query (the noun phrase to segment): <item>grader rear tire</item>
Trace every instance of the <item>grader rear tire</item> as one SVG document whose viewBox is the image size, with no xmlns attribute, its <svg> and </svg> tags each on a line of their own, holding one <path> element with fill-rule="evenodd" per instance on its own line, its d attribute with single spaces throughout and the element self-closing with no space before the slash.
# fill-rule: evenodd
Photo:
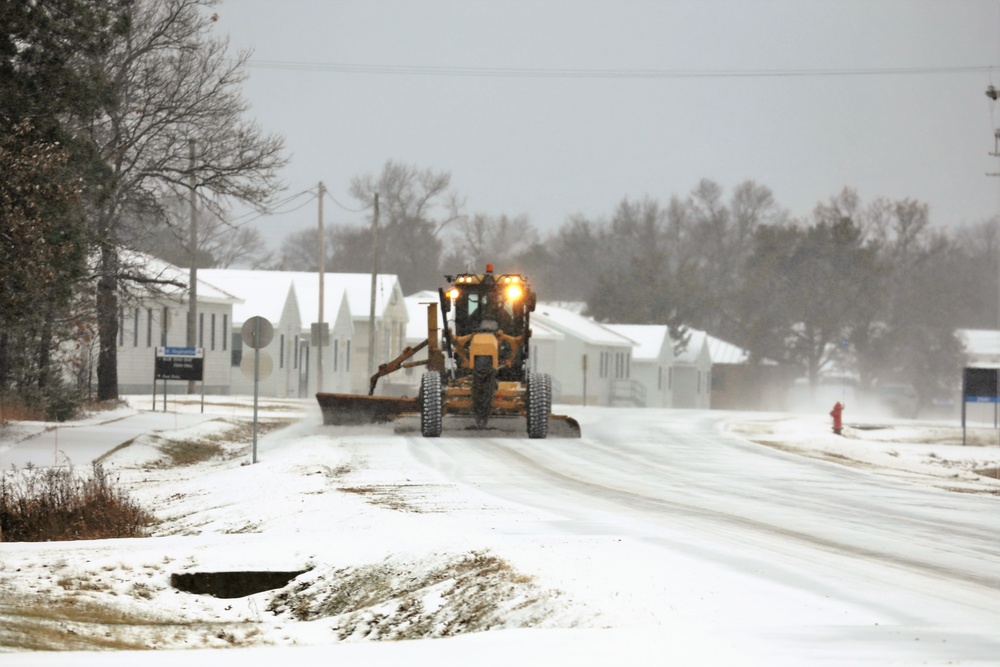
<svg viewBox="0 0 1000 667">
<path fill-rule="evenodd" d="M 547 437 L 549 415 L 551 414 L 551 378 L 548 374 L 530 373 L 528 377 L 527 404 L 527 427 L 529 439 L 543 439 Z"/>
<path fill-rule="evenodd" d="M 440 437 L 442 430 L 442 404 L 441 377 L 439 372 L 425 372 L 421 378 L 421 432 L 424 437 Z"/>
</svg>

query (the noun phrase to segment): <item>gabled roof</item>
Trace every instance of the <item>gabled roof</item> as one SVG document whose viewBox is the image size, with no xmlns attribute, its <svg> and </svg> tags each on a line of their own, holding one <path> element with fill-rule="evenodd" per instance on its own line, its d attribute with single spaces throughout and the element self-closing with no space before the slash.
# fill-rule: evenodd
<svg viewBox="0 0 1000 667">
<path fill-rule="evenodd" d="M 556 330 L 564 334 L 578 338 L 589 344 L 596 345 L 631 347 L 632 342 L 603 325 L 592 320 L 569 309 L 549 303 L 539 303 L 532 315 L 532 321 Z"/>
<path fill-rule="evenodd" d="M 296 296 L 303 327 L 307 327 L 319 319 L 319 276 L 317 272 L 275 271 L 230 269 L 206 269 L 198 272 L 208 279 L 231 286 L 248 302 L 248 308 L 258 310 L 249 315 L 263 314 L 264 309 L 272 313 L 278 308 L 276 317 L 280 317 L 279 302 L 283 303 L 292 285 Z M 339 310 L 345 297 L 353 320 L 367 319 L 369 314 L 371 287 L 371 274 L 329 272 L 324 274 L 324 320 L 331 322 Z M 378 274 L 376 282 L 376 315 L 380 316 L 399 294 L 397 276 L 393 274 Z"/>
<path fill-rule="evenodd" d="M 670 338 L 669 329 L 666 325 L 641 325 L 619 324 L 608 324 L 604 326 L 635 343 L 632 355 L 633 360 L 646 361 L 653 361 L 659 359 L 661 351 L 664 345 L 672 351 L 672 343 Z"/>
<path fill-rule="evenodd" d="M 362 319 L 367 321 L 369 316 L 372 284 L 371 274 L 357 273 L 325 273 L 325 292 L 332 288 L 344 290 L 350 306 L 352 319 Z M 376 298 L 375 311 L 377 317 L 381 317 L 388 307 L 395 303 L 394 299 L 402 298 L 402 294 L 396 274 L 378 274 L 376 280 L 375 294 Z M 299 275 L 309 276 L 316 286 L 317 298 L 318 302 L 318 278 L 316 273 L 306 273 Z"/>
<path fill-rule="evenodd" d="M 702 355 L 707 353 L 707 339 L 708 335 L 703 331 L 688 329 L 688 340 L 686 348 L 675 357 L 676 362 L 684 364 L 692 364 L 697 363 Z"/>
<path fill-rule="evenodd" d="M 208 282 L 242 298 L 244 303 L 233 307 L 233 318 L 234 324 L 242 323 L 255 316 L 262 316 L 274 324 L 278 323 L 288 299 L 296 297 L 291 278 L 278 272 L 232 269 L 202 269 L 198 271 L 199 281 L 203 278 Z"/>
<path fill-rule="evenodd" d="M 743 364 L 748 363 L 750 357 L 747 351 L 732 344 L 710 335 L 703 331 L 694 329 L 688 329 L 689 339 L 687 347 L 684 352 L 677 355 L 677 360 L 686 363 L 693 363 L 704 347 L 707 349 L 711 364 Z"/>
</svg>

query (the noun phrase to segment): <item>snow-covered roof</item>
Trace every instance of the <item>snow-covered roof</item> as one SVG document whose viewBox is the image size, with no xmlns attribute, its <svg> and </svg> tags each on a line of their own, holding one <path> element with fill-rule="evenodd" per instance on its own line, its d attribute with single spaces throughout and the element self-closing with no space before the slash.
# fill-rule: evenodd
<svg viewBox="0 0 1000 667">
<path fill-rule="evenodd" d="M 534 340 L 561 340 L 565 339 L 565 335 L 553 327 L 548 326 L 537 318 L 531 317 L 530 324 L 531 338 Z"/>
<path fill-rule="evenodd" d="M 641 325 L 619 324 L 607 324 L 606 327 L 630 340 L 635 343 L 632 355 L 633 360 L 650 361 L 659 359 L 661 351 L 664 345 L 671 346 L 669 331 L 667 325 Z"/>
<path fill-rule="evenodd" d="M 568 335 L 572 335 L 591 345 L 631 346 L 632 342 L 607 327 L 569 309 L 549 303 L 540 303 L 533 314 L 532 321 L 548 326 Z"/>
<path fill-rule="evenodd" d="M 1000 330 L 964 329 L 959 329 L 958 333 L 964 345 L 966 353 L 975 358 L 969 361 L 989 363 L 1000 363 Z"/>
<path fill-rule="evenodd" d="M 279 322 L 288 298 L 296 298 L 291 278 L 279 272 L 231 269 L 203 269 L 198 272 L 199 278 L 204 280 L 242 298 L 244 303 L 233 306 L 233 324 L 245 322 L 252 317 L 263 316 L 275 325 Z"/>
<path fill-rule="evenodd" d="M 159 292 L 171 298 L 186 302 L 190 275 L 188 269 L 179 267 L 154 256 L 134 251 L 125 251 L 120 254 L 119 259 L 123 267 L 127 267 L 128 271 L 140 273 L 143 278 L 169 282 L 177 284 L 160 284 L 155 289 L 146 289 L 150 293 Z M 234 303 L 234 310 L 236 305 L 242 302 L 242 295 L 231 292 L 208 281 L 203 274 L 203 270 L 198 270 L 198 293 L 197 298 L 199 302 Z"/>
<path fill-rule="evenodd" d="M 318 273 L 312 272 L 273 272 L 284 274 L 291 281 L 298 299 L 304 329 L 319 320 L 319 280 Z M 344 287 L 331 277 L 336 274 L 324 273 L 324 322 L 331 323 L 336 317 L 342 302 L 346 298 Z M 368 311 L 368 300 L 367 293 L 364 303 L 364 311 L 366 318 Z M 355 306 L 353 302 L 348 298 L 348 308 Z M 356 312 L 352 312 L 352 317 L 358 316 Z"/>
<path fill-rule="evenodd" d="M 748 362 L 749 358 L 749 353 L 745 350 L 737 346 L 710 335 L 706 335 L 706 341 L 709 349 L 709 353 L 713 364 L 743 364 Z"/>
<path fill-rule="evenodd" d="M 319 278 L 317 272 L 273 271 L 262 271 L 231 269 L 208 269 L 203 271 L 207 280 L 214 280 L 238 290 L 241 297 L 257 305 L 256 310 L 273 312 L 278 307 L 275 317 L 280 316 L 279 300 L 283 304 L 290 286 L 294 287 L 303 327 L 319 320 Z M 346 297 L 352 319 L 368 319 L 371 289 L 371 274 L 329 272 L 324 274 L 324 320 L 330 322 L 339 310 L 342 300 Z M 376 284 L 376 313 L 379 317 L 398 295 L 398 280 L 396 274 L 378 274 Z M 264 313 L 254 311 L 250 316 Z"/>
<path fill-rule="evenodd" d="M 688 328 L 687 332 L 689 336 L 687 348 L 676 357 L 677 361 L 685 363 L 693 363 L 702 353 L 702 348 L 707 348 L 709 358 L 712 364 L 743 364 L 749 362 L 749 352 L 737 346 L 710 335 L 704 331 Z"/>
</svg>

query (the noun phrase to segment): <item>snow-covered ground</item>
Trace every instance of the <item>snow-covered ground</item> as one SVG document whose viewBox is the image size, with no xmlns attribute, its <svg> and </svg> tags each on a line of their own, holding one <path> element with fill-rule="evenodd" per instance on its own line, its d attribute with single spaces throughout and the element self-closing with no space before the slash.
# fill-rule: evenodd
<svg viewBox="0 0 1000 667">
<path fill-rule="evenodd" d="M 325 428 L 313 402 L 262 401 L 258 464 L 251 464 L 247 398 L 211 398 L 202 417 L 198 403 L 173 402 L 165 415 L 125 408 L 61 427 L 58 443 L 44 424 L 12 424 L 0 430 L 0 460 L 34 449 L 39 457 L 84 466 L 91 450 L 111 451 L 102 461 L 160 521 L 151 538 L 89 542 L 0 544 L 0 649 L 4 665 L 86 665 L 101 648 L 100 664 L 174 664 L 177 653 L 133 649 L 189 649 L 184 658 L 221 665 L 270 660 L 379 665 L 499 665 L 527 659 L 564 664 L 800 665 L 805 664 L 996 664 L 1000 659 L 1000 523 L 1000 442 L 993 428 L 970 429 L 967 447 L 957 424 L 904 422 L 848 423 L 842 437 L 830 433 L 829 417 L 657 410 L 563 409 L 579 419 L 585 436 L 579 440 L 450 437 L 432 440 L 395 435 L 389 427 Z M 217 573 L 287 572 L 288 583 L 253 594 L 223 598 L 180 591 L 177 576 Z M 108 422 L 145 428 L 143 435 L 109 434 Z"/>
</svg>

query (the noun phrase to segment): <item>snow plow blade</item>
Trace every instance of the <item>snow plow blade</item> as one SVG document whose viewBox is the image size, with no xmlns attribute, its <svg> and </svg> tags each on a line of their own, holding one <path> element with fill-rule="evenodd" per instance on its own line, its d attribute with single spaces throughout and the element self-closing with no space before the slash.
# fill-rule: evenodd
<svg viewBox="0 0 1000 667">
<path fill-rule="evenodd" d="M 415 412 L 419 410 L 416 398 L 407 398 L 324 393 L 317 393 L 316 397 L 322 412 L 324 425 L 360 425 L 389 422 L 402 414 Z"/>
<path fill-rule="evenodd" d="M 474 416 L 444 415 L 442 427 L 442 437 L 527 437 L 526 418 L 521 416 L 491 416 L 485 428 L 480 429 L 476 426 Z M 547 438 L 581 438 L 581 430 L 577 421 L 570 416 L 549 414 Z M 399 434 L 421 433 L 420 414 L 403 414 L 393 421 L 394 433 Z"/>
</svg>

